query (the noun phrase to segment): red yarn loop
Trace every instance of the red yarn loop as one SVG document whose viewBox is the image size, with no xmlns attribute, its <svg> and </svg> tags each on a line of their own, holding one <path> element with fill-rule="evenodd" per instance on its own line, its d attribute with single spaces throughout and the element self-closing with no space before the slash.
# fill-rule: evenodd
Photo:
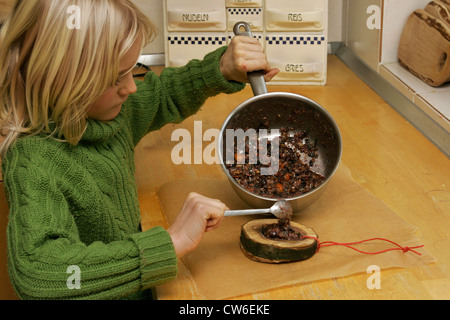
<svg viewBox="0 0 450 320">
<path fill-rule="evenodd" d="M 384 253 L 390 251 L 397 250 L 401 250 L 405 253 L 410 251 L 420 256 L 422 255 L 413 249 L 421 248 L 425 246 L 423 245 L 411 247 L 406 246 L 402 246 L 388 239 L 380 238 L 373 238 L 360 241 L 356 242 L 344 243 L 329 241 L 320 242 L 317 237 L 309 236 L 304 236 L 301 238 L 308 238 L 313 239 L 317 241 L 318 245 L 316 252 L 317 253 L 321 247 L 336 246 L 334 245 L 344 246 L 351 249 L 364 254 L 377 254 Z M 354 245 L 377 240 L 388 242 L 398 247 L 395 248 L 391 248 L 380 251 L 374 252 L 369 252 L 363 251 L 352 246 Z"/>
</svg>

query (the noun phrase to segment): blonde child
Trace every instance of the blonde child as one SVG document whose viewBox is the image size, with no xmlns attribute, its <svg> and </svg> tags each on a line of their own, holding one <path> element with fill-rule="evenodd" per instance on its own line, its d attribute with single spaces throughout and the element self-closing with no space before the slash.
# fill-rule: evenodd
<svg viewBox="0 0 450 320">
<path fill-rule="evenodd" d="M 135 179 L 134 148 L 144 135 L 169 123 L 177 123 L 197 112 L 207 98 L 222 93 L 233 93 L 242 89 L 247 80 L 246 72 L 261 69 L 266 71 L 266 82 L 278 72 L 269 66 L 260 44 L 250 37 L 235 37 L 228 47 L 221 48 L 180 68 L 166 68 L 159 77 L 150 72 L 143 81 L 135 82 L 131 73 L 143 46 L 153 39 L 156 29 L 130 0 L 19 0 L 0 31 L 0 116 L 3 141 L 1 147 L 3 178 L 10 211 L 7 235 L 9 272 L 11 281 L 21 299 L 151 299 L 151 288 L 175 278 L 177 273 L 177 259 L 197 246 L 205 232 L 219 227 L 226 206 L 221 201 L 193 193 L 189 195 L 173 224 L 166 230 L 158 226 L 142 233 L 140 229 L 140 213 Z M 76 5 L 81 17 L 79 28 L 68 28 L 68 7 Z M 68 280 L 74 270 L 79 274 L 79 282 L 74 285 Z"/>
</svg>

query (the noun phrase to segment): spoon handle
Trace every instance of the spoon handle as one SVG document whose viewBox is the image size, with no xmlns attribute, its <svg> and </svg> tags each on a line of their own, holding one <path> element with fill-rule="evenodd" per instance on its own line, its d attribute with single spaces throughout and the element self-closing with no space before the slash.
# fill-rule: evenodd
<svg viewBox="0 0 450 320">
<path fill-rule="evenodd" d="M 232 216 L 249 215 L 254 214 L 271 213 L 271 209 L 270 208 L 268 209 L 254 209 L 236 210 L 226 210 L 224 216 Z"/>
</svg>

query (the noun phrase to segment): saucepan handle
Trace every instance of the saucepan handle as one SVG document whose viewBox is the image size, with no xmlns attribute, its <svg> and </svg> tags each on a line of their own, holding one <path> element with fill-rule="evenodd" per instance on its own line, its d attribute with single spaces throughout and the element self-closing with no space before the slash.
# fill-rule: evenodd
<svg viewBox="0 0 450 320">
<path fill-rule="evenodd" d="M 267 89 L 266 84 L 264 78 L 264 72 L 261 70 L 257 71 L 253 71 L 247 73 L 249 81 L 255 96 L 267 93 Z M 233 32 L 237 36 L 248 36 L 253 37 L 250 26 L 245 22 L 237 22 L 234 26 Z"/>
</svg>

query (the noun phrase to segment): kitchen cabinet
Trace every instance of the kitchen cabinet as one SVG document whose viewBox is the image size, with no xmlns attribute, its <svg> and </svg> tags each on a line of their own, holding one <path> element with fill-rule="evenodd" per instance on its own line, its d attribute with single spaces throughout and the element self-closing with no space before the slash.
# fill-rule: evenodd
<svg viewBox="0 0 450 320">
<path fill-rule="evenodd" d="M 400 38 L 407 20 L 414 10 L 423 8 L 431 1 L 427 0 L 347 0 L 344 4 L 346 16 L 344 42 L 346 48 L 372 72 L 374 76 L 360 68 L 360 75 L 374 88 L 383 88 L 377 92 L 384 98 L 400 113 L 432 141 L 446 154 L 450 156 L 450 82 L 439 87 L 431 87 L 412 74 L 398 63 L 398 49 Z M 345 54 L 341 56 L 349 56 Z"/>
<path fill-rule="evenodd" d="M 384 6 L 383 17 L 382 42 L 380 48 L 380 60 L 379 73 L 394 86 L 413 102 L 430 117 L 441 125 L 448 132 L 450 132 L 450 84 L 448 83 L 436 88 L 428 85 L 423 82 L 399 65 L 397 57 L 397 48 L 403 28 L 409 16 L 414 10 L 425 7 L 429 1 L 427 0 L 384 0 Z M 448 139 L 446 144 L 450 145 L 450 141 Z"/>
<path fill-rule="evenodd" d="M 281 72 L 272 80 L 273 84 L 293 84 L 297 83 L 310 84 L 325 84 L 327 69 L 327 49 L 328 39 L 327 35 L 328 15 L 328 1 L 324 0 L 311 1 L 305 0 L 265 0 L 265 49 L 268 59 L 272 66 L 278 68 Z"/>
<path fill-rule="evenodd" d="M 164 4 L 165 62 L 166 66 L 183 66 L 190 60 L 195 58 L 200 59 L 205 55 L 221 46 L 229 43 L 233 37 L 233 26 L 240 21 L 244 21 L 249 24 L 255 37 L 259 39 L 264 47 L 268 60 L 271 65 L 280 69 L 280 73 L 272 80 L 271 84 L 283 84 L 322 85 L 326 84 L 327 68 L 328 36 L 328 0 L 262 0 L 258 1 L 248 0 L 227 1 L 223 0 L 197 0 L 188 2 L 181 0 L 165 0 Z"/>
<path fill-rule="evenodd" d="M 380 28 L 376 28 L 376 23 L 371 24 L 374 19 L 381 19 L 382 0 L 347 0 L 346 3 L 347 8 L 346 17 L 347 18 L 345 32 L 345 43 L 346 47 L 353 51 L 362 61 L 375 70 L 378 68 L 379 60 L 380 35 Z"/>
</svg>

